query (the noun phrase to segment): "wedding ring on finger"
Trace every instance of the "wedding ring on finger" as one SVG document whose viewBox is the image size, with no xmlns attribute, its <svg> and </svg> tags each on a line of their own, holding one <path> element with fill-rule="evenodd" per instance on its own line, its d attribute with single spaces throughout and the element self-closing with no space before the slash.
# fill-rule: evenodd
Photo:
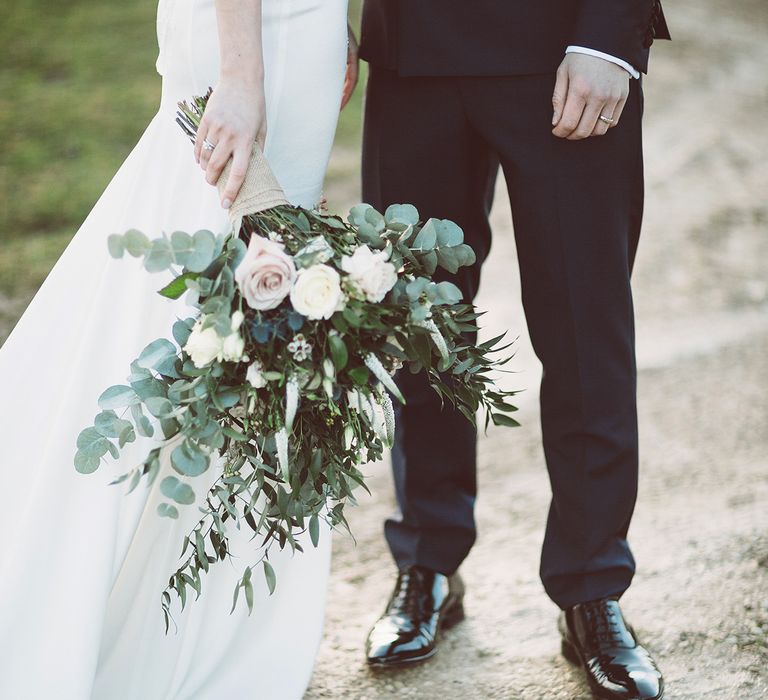
<svg viewBox="0 0 768 700">
<path fill-rule="evenodd" d="M 605 116 L 601 114 L 598 118 L 601 121 L 609 125 L 610 126 L 614 124 L 615 123 L 615 119 L 610 117 Z"/>
<path fill-rule="evenodd" d="M 215 144 L 212 144 L 208 139 L 204 139 L 202 148 L 209 151 L 213 151 L 215 147 Z"/>
</svg>

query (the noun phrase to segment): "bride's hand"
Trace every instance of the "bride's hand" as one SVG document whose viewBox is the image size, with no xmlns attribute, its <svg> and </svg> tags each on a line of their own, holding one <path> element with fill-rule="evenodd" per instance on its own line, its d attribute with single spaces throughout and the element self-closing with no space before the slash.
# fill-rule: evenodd
<svg viewBox="0 0 768 700">
<path fill-rule="evenodd" d="M 228 161 L 232 158 L 232 166 L 221 200 L 223 208 L 229 208 L 237 195 L 244 180 L 254 141 L 258 141 L 263 149 L 266 133 L 265 97 L 262 81 L 247 81 L 222 78 L 213 91 L 198 129 L 195 145 L 195 158 L 206 173 L 206 181 L 214 186 Z M 212 145 L 212 149 L 204 147 L 206 143 Z"/>
</svg>

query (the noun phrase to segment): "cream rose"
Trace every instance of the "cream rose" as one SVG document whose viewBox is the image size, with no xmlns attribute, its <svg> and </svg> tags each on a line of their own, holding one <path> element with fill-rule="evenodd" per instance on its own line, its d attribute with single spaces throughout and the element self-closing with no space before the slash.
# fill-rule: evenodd
<svg viewBox="0 0 768 700">
<path fill-rule="evenodd" d="M 386 253 L 382 251 L 374 252 L 366 245 L 362 245 L 355 250 L 352 256 L 343 256 L 341 263 L 342 269 L 347 272 L 353 285 L 363 293 L 368 301 L 375 303 L 382 301 L 387 293 L 395 284 L 397 280 L 396 267 L 386 260 Z"/>
<path fill-rule="evenodd" d="M 299 271 L 290 293 L 290 300 L 295 310 L 301 314 L 312 320 L 327 319 L 343 306 L 344 300 L 338 272 L 328 265 L 318 264 Z"/>
<path fill-rule="evenodd" d="M 213 327 L 203 329 L 204 317 L 200 317 L 195 323 L 192 329 L 189 337 L 183 349 L 191 358 L 196 368 L 202 368 L 208 365 L 220 356 L 223 350 L 223 340 Z"/>
<path fill-rule="evenodd" d="M 291 286 L 296 277 L 296 270 L 293 260 L 285 252 L 282 244 L 254 234 L 251 239 L 245 256 L 235 271 L 235 279 L 243 296 L 250 307 L 257 310 L 268 310 L 276 308 L 290 292 Z"/>
</svg>

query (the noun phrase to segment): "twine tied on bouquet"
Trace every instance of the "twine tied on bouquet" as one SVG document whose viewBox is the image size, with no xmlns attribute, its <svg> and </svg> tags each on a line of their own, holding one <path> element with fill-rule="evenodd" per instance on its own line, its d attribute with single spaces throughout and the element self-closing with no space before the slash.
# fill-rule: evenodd
<svg viewBox="0 0 768 700">
<path fill-rule="evenodd" d="M 239 231 L 244 216 L 267 210 L 275 207 L 289 204 L 283 190 L 271 169 L 264 155 L 260 144 L 256 141 L 253 146 L 244 181 L 234 201 L 228 210 L 229 218 L 234 231 Z M 221 174 L 217 182 L 217 187 L 220 197 L 223 195 L 232 167 L 232 160 L 230 159 Z"/>
</svg>

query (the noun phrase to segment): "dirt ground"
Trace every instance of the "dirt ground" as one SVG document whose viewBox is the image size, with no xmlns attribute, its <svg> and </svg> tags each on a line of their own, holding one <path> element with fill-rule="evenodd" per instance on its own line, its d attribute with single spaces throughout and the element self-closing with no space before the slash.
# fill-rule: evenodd
<svg viewBox="0 0 768 700">
<path fill-rule="evenodd" d="M 647 212 L 635 278 L 640 376 L 641 491 L 630 535 L 639 566 L 634 584 L 623 600 L 625 611 L 665 672 L 669 699 L 708 698 L 720 700 L 768 697 L 768 375 L 768 132 L 764 124 L 768 99 L 768 6 L 758 0 L 734 4 L 712 0 L 678 0 L 666 10 L 675 41 L 655 45 L 645 89 Z M 382 522 L 394 506 L 387 465 L 370 467 L 372 492 L 351 515 L 357 542 L 337 536 L 325 639 L 307 699 L 452 698 L 566 699 L 590 697 L 580 674 L 559 656 L 555 609 L 542 590 L 537 574 L 549 489 L 540 442 L 537 401 L 538 367 L 525 332 L 517 280 L 508 281 L 516 263 L 507 199 L 500 188 L 494 215 L 495 240 L 478 305 L 488 311 L 487 334 L 508 328 L 520 336 L 516 375 L 505 379 L 505 386 L 523 388 L 520 430 L 494 429 L 480 442 L 479 541 L 462 569 L 467 585 L 467 620 L 447 634 L 436 659 L 416 669 L 374 676 L 364 668 L 362 647 L 366 632 L 383 608 L 395 575 L 382 535 Z M 355 193 L 338 185 L 330 191 L 331 201 L 354 199 Z M 335 167 L 344 169 L 354 157 L 341 153 Z"/>
<path fill-rule="evenodd" d="M 636 581 L 624 599 L 624 609 L 665 673 L 669 699 L 743 700 L 768 697 L 768 252 L 768 129 L 768 7 L 763 0 L 679 0 L 665 4 L 674 42 L 655 45 L 645 86 L 647 209 L 635 279 L 640 377 L 641 489 L 630 535 L 638 563 Z M 446 635 L 436 659 L 415 669 L 382 675 L 372 675 L 362 662 L 365 633 L 382 610 L 396 574 L 383 539 L 382 522 L 395 505 L 387 464 L 370 465 L 372 495 L 350 514 L 357 543 L 337 535 L 325 636 L 307 699 L 375 700 L 389 698 L 569 700 L 590 697 L 580 673 L 561 658 L 555 624 L 557 612 L 544 593 L 536 573 L 549 496 L 538 423 L 537 388 L 540 370 L 527 338 L 520 301 L 516 259 L 508 205 L 501 184 L 494 213 L 495 247 L 485 269 L 479 307 L 488 310 L 486 336 L 508 329 L 520 337 L 514 375 L 503 380 L 508 388 L 522 388 L 519 430 L 495 429 L 480 440 L 479 540 L 462 569 L 467 586 L 467 620 Z M 328 188 L 331 205 L 349 205 L 357 199 L 357 152 L 336 153 Z M 29 300 L 0 298 L 0 336 L 4 337 Z"/>
</svg>

